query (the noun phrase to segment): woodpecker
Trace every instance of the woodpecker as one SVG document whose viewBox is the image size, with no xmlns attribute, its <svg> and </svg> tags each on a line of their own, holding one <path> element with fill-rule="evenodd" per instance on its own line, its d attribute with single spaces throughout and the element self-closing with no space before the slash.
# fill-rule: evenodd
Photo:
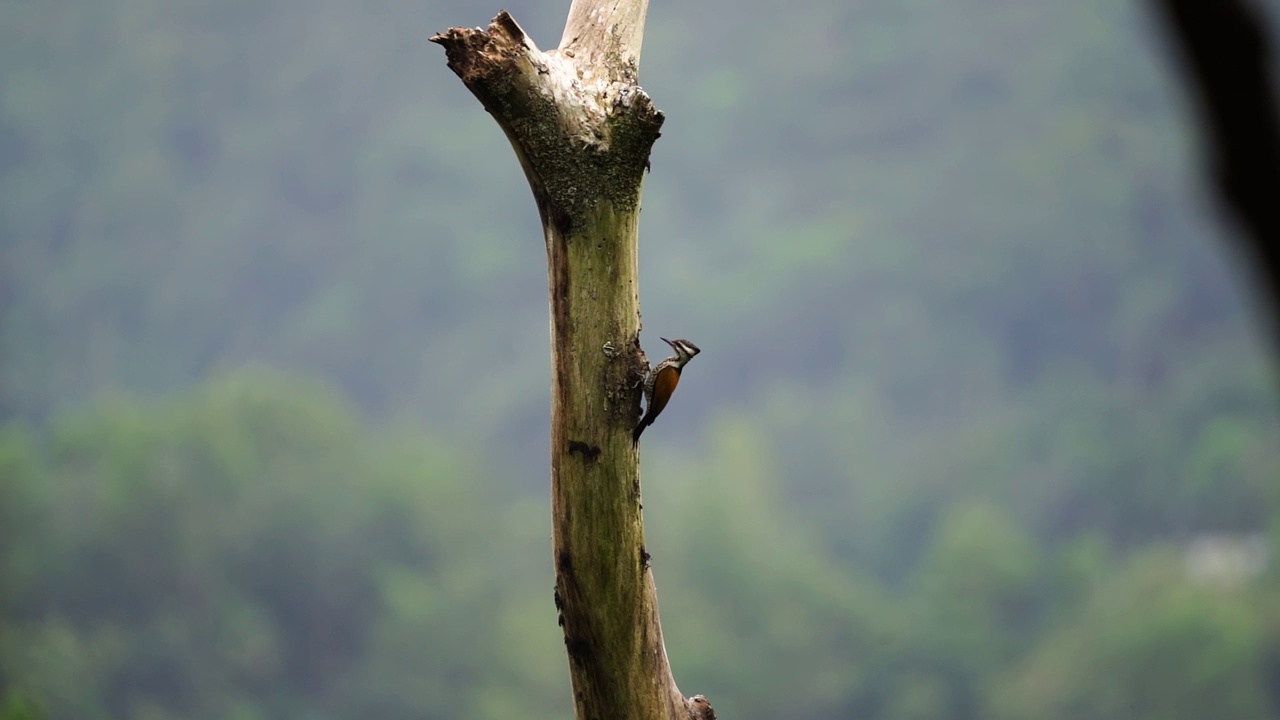
<svg viewBox="0 0 1280 720">
<path fill-rule="evenodd" d="M 670 340 L 660 338 L 673 348 L 676 354 L 666 359 L 650 370 L 644 381 L 643 391 L 646 404 L 646 412 L 633 431 L 633 442 L 637 442 L 644 429 L 652 423 L 663 410 L 669 401 L 679 381 L 683 367 L 691 359 L 700 352 L 699 348 L 688 340 L 682 339 Z"/>
</svg>

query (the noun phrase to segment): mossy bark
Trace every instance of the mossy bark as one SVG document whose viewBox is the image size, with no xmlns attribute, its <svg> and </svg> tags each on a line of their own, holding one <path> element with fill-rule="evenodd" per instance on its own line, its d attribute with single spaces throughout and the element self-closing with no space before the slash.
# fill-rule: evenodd
<svg viewBox="0 0 1280 720">
<path fill-rule="evenodd" d="M 449 65 L 503 128 L 524 170 L 540 212 L 547 249 L 552 353 L 551 467 L 555 601 L 568 655 L 576 717 L 582 720 L 715 718 L 703 697 L 684 698 L 670 673 L 659 623 L 656 592 L 644 544 L 638 454 L 630 433 L 639 415 L 640 385 L 648 364 L 640 347 L 636 249 L 640 196 L 649 154 L 664 119 L 636 82 L 646 0 L 574 0 L 559 49 L 541 53 L 508 13 L 500 13 L 486 29 L 453 28 L 431 38 L 445 47 Z"/>
</svg>

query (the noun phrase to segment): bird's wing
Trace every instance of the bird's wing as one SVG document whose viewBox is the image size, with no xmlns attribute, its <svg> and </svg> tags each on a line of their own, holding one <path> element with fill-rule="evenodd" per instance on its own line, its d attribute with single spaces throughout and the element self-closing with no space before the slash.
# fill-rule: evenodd
<svg viewBox="0 0 1280 720">
<path fill-rule="evenodd" d="M 662 411 L 672 395 L 678 383 L 681 373 L 675 368 L 669 367 L 660 372 L 655 381 L 651 402 L 653 407 L 646 408 L 646 416 L 651 422 Z"/>
</svg>

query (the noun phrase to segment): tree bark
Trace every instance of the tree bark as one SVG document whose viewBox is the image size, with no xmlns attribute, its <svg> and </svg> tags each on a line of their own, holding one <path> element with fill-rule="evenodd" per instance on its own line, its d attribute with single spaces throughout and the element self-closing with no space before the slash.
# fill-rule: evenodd
<svg viewBox="0 0 1280 720">
<path fill-rule="evenodd" d="M 640 385 L 648 364 L 640 345 L 637 281 L 637 232 L 642 179 L 664 118 L 636 82 L 647 0 L 573 0 L 559 49 L 541 52 L 510 15 L 501 11 L 487 29 L 454 27 L 430 38 L 445 47 L 448 63 L 504 130 L 526 175 L 540 214 L 547 249 L 551 327 L 551 484 L 556 605 L 567 651 L 576 717 L 580 720 L 715 718 L 703 697 L 684 698 L 671 675 L 660 628 L 656 592 L 644 543 L 637 449 L 630 436 L 639 413 Z"/>
</svg>

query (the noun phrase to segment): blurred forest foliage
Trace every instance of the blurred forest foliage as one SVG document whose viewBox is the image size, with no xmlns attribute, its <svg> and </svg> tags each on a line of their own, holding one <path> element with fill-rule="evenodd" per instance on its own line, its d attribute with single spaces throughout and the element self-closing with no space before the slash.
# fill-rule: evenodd
<svg viewBox="0 0 1280 720">
<path fill-rule="evenodd" d="M 804 1 L 757 9 L 711 0 L 650 7 L 642 82 L 669 117 L 647 183 L 640 256 L 647 339 L 685 335 L 705 349 L 661 424 L 645 436 L 645 508 L 671 663 L 684 691 L 706 693 L 724 718 L 1175 720 L 1274 718 L 1280 711 L 1280 437 L 1275 375 L 1219 224 L 1201 194 L 1181 99 L 1140 5 L 1114 0 Z M 568 718 L 570 710 L 561 636 L 554 620 L 546 490 L 547 356 L 544 256 L 533 204 L 505 140 L 425 38 L 449 25 L 482 23 L 496 10 L 458 1 L 67 0 L 0 4 L 0 504 L 0 717 L 73 719 Z M 566 7 L 519 1 L 506 6 L 546 48 L 558 38 Z"/>
</svg>

